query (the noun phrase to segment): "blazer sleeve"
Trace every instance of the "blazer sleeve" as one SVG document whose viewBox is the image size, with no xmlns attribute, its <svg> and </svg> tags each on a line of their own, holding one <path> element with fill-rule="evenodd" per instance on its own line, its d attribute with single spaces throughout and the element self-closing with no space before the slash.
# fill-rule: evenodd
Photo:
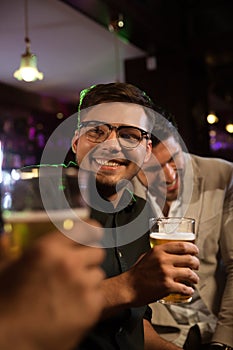
<svg viewBox="0 0 233 350">
<path fill-rule="evenodd" d="M 233 171 L 231 171 L 230 179 L 226 191 L 223 210 L 222 223 L 222 228 L 220 238 L 220 246 L 222 261 L 225 268 L 226 274 L 226 282 L 221 302 L 220 310 L 218 316 L 218 321 L 216 329 L 212 341 L 216 341 L 227 345 L 233 347 Z"/>
</svg>

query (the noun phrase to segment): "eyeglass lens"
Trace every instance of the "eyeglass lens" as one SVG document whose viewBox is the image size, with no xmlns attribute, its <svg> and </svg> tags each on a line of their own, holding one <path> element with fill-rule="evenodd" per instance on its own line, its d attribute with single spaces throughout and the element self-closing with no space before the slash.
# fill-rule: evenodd
<svg viewBox="0 0 233 350">
<path fill-rule="evenodd" d="M 87 137 L 89 141 L 97 143 L 103 142 L 104 141 L 108 138 L 114 128 L 116 130 L 116 134 L 118 139 L 119 139 L 120 144 L 124 147 L 132 148 L 137 146 L 141 141 L 143 137 L 142 131 L 136 127 L 126 126 L 115 127 L 111 125 L 105 124 L 99 124 L 92 122 L 85 124 L 84 122 L 83 125 L 83 130 Z"/>
</svg>

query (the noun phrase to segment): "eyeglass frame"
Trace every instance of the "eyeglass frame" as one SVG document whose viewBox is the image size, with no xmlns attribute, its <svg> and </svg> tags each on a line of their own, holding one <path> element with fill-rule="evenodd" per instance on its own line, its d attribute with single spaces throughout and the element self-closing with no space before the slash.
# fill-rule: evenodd
<svg viewBox="0 0 233 350">
<path fill-rule="evenodd" d="M 79 124 L 78 130 L 79 130 L 84 127 L 88 126 L 88 124 L 93 123 L 95 123 L 96 126 L 101 125 L 105 125 L 107 126 L 109 130 L 106 134 L 106 138 L 100 141 L 94 141 L 89 139 L 87 134 L 85 133 L 86 138 L 91 142 L 98 144 L 103 142 L 106 141 L 111 134 L 113 130 L 115 130 L 117 139 L 122 147 L 125 148 L 129 149 L 133 149 L 139 146 L 143 139 L 149 140 L 150 138 L 150 133 L 140 128 L 133 126 L 129 125 L 125 125 L 115 126 L 114 125 L 103 122 L 91 120 L 89 121 L 84 121 Z M 128 147 L 124 145 L 121 144 L 121 138 L 119 135 L 119 130 L 123 129 L 123 128 L 127 129 L 128 128 L 132 128 L 137 130 L 141 132 L 141 136 L 136 145 Z"/>
</svg>

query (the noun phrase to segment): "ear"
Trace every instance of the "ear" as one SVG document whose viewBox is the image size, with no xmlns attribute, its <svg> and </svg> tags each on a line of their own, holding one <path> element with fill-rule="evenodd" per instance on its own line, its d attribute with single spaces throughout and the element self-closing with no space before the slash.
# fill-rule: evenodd
<svg viewBox="0 0 233 350">
<path fill-rule="evenodd" d="M 144 163 L 148 162 L 149 158 L 150 159 L 152 151 L 152 142 L 153 141 L 149 140 L 147 142 L 146 150 L 146 154 L 144 159 Z"/>
<path fill-rule="evenodd" d="M 71 145 L 73 153 L 76 153 L 77 145 L 79 139 L 79 135 L 78 130 L 76 130 L 74 136 L 73 136 Z"/>
</svg>

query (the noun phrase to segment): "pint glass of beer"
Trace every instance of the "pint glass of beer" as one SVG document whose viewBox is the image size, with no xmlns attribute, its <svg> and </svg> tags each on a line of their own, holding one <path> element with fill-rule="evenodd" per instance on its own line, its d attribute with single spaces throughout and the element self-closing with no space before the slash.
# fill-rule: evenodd
<svg viewBox="0 0 233 350">
<path fill-rule="evenodd" d="M 150 220 L 150 243 L 152 248 L 157 245 L 158 245 L 170 242 L 182 241 L 195 242 L 195 221 L 193 218 L 179 217 L 168 217 L 166 218 L 158 218 L 160 219 L 152 218 Z M 173 293 L 157 301 L 166 304 L 187 303 L 191 301 L 193 297 L 175 293 Z M 181 281 L 182 283 L 187 284 L 187 281 Z"/>
<path fill-rule="evenodd" d="M 42 167 L 28 167 L 4 173 L 1 185 L 1 208 L 3 219 L 3 231 L 0 238 L 1 242 L 1 249 L 5 251 L 5 255 L 7 259 L 11 260 L 19 257 L 24 250 L 30 248 L 30 244 L 36 239 L 41 236 L 52 231 L 59 231 L 69 236 L 76 221 L 85 219 L 89 217 L 89 209 L 85 199 L 82 195 L 85 191 L 85 187 L 87 183 L 83 175 L 80 177 L 80 171 L 76 168 L 69 168 L 50 166 Z"/>
</svg>

